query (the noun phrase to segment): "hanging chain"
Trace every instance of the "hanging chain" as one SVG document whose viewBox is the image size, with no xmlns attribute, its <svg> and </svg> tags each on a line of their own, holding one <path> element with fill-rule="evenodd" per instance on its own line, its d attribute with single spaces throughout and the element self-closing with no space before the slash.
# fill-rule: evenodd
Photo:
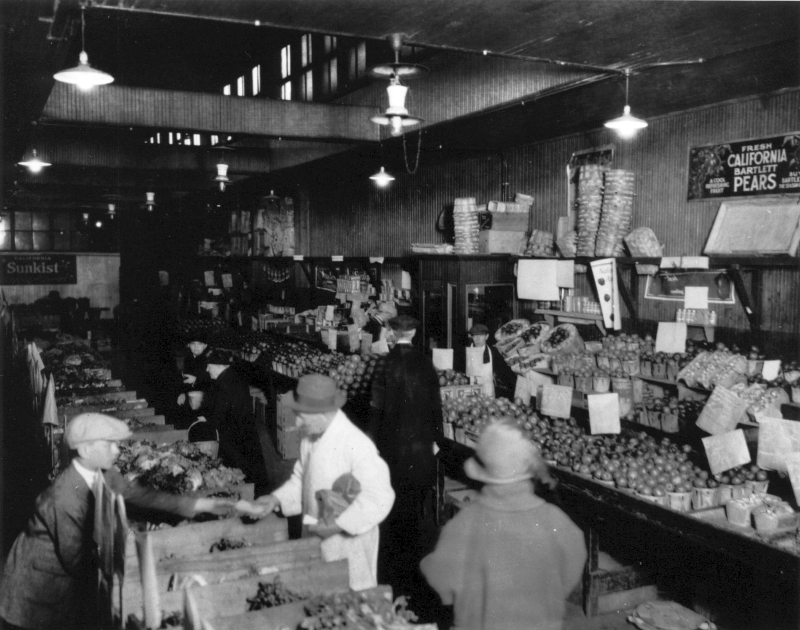
<svg viewBox="0 0 800 630">
<path fill-rule="evenodd" d="M 421 148 L 421 144 L 422 130 L 421 127 L 419 131 L 417 151 L 415 163 L 413 170 L 409 167 L 407 154 L 406 137 L 407 134 L 403 133 L 403 147 L 405 167 L 407 172 L 412 175 L 416 173 L 418 169 L 420 160 Z"/>
</svg>

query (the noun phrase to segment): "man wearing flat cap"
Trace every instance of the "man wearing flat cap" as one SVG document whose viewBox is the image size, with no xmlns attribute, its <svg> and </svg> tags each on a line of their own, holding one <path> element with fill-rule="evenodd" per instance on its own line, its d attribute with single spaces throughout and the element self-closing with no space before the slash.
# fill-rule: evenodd
<svg viewBox="0 0 800 630">
<path fill-rule="evenodd" d="M 266 514 L 279 507 L 285 516 L 302 514 L 307 533 L 322 538 L 321 553 L 325 561 L 347 559 L 349 564 L 349 581 L 351 589 L 360 590 L 377 586 L 377 568 L 379 533 L 378 525 L 390 512 L 394 499 L 388 468 L 369 438 L 347 418 L 341 409 L 347 399 L 330 377 L 318 373 L 300 377 L 295 391 L 285 394 L 282 401 L 285 406 L 294 410 L 301 433 L 300 456 L 294 467 L 291 478 L 271 494 L 258 498 L 257 502 Z M 335 519 L 332 525 L 325 524 L 316 497 L 317 490 L 332 490 L 337 480 L 349 473 L 361 487 L 350 504 Z"/>
<path fill-rule="evenodd" d="M 374 354 L 383 355 L 389 353 L 389 345 L 387 337 L 387 330 L 386 326 L 389 319 L 397 316 L 397 309 L 393 301 L 387 301 L 378 303 L 377 308 L 367 311 L 370 317 L 363 329 L 365 333 L 369 333 L 372 339 L 371 350 Z"/>
<path fill-rule="evenodd" d="M 468 373 L 472 376 L 476 376 L 484 394 L 491 397 L 498 396 L 513 400 L 516 383 L 516 375 L 507 364 L 497 348 L 488 345 L 489 329 L 483 324 L 475 324 L 468 331 L 473 347 L 467 349 L 468 357 L 468 365 L 472 366 Z"/>
<path fill-rule="evenodd" d="M 97 563 L 93 536 L 94 520 L 94 489 L 103 482 L 113 491 L 122 495 L 126 502 L 141 508 L 166 512 L 189 518 L 201 512 L 227 513 L 235 503 L 228 499 L 192 498 L 158 492 L 125 479 L 113 466 L 120 452 L 119 441 L 132 437 L 131 431 L 123 421 L 100 413 L 83 413 L 71 419 L 65 429 L 64 439 L 75 454 L 71 463 L 37 499 L 35 509 L 25 529 L 15 540 L 0 574 L 0 617 L 13 627 L 35 630 L 74 630 L 91 627 L 97 607 Z"/>
<path fill-rule="evenodd" d="M 383 526 L 383 540 L 379 563 L 382 575 L 392 585 L 399 584 L 403 579 L 398 572 L 417 565 L 419 558 L 411 558 L 411 564 L 398 556 L 396 550 L 409 551 L 416 548 L 419 541 L 425 506 L 436 481 L 436 458 L 434 452 L 434 444 L 442 438 L 442 407 L 437 374 L 430 358 L 411 345 L 420 322 L 407 314 L 389 319 L 388 323 L 397 341 L 395 346 L 379 364 L 372 384 L 370 434 L 374 439 L 381 456 L 387 461 L 391 474 L 392 484 L 397 496 L 395 506 Z"/>
</svg>

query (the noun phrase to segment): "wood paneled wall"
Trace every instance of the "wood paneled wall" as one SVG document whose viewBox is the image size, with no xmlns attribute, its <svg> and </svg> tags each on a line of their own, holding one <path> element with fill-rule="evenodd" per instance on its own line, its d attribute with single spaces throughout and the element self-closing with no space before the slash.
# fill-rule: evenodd
<svg viewBox="0 0 800 630">
<path fill-rule="evenodd" d="M 688 156 L 690 146 L 780 134 L 800 130 L 800 89 L 790 89 L 755 97 L 716 104 L 649 120 L 649 127 L 632 140 L 622 141 L 605 129 L 494 152 L 445 157 L 427 147 L 416 175 L 406 173 L 402 151 L 378 155 L 371 152 L 335 163 L 322 161 L 310 166 L 301 186 L 308 197 L 308 235 L 298 250 L 310 255 L 409 255 L 411 242 L 439 243 L 445 238 L 436 228 L 437 218 L 458 197 L 476 197 L 478 204 L 501 198 L 505 188 L 510 199 L 517 191 L 535 196 L 533 227 L 554 232 L 558 217 L 567 214 L 567 187 L 565 167 L 573 151 L 612 143 L 616 147 L 614 167 L 632 170 L 636 176 L 636 199 L 633 225 L 651 227 L 665 246 L 665 255 L 701 255 L 719 206 L 719 201 L 687 202 Z M 764 306 L 762 329 L 791 334 L 800 333 L 800 275 L 797 269 L 766 271 L 760 296 Z M 639 316 L 649 320 L 672 320 L 675 307 L 661 302 L 640 299 Z M 720 321 L 732 328 L 745 330 L 749 324 L 739 304 L 719 309 Z M 368 178 L 382 163 L 397 179 L 387 189 L 376 189 Z M 413 168 L 417 133 L 408 136 L 407 158 Z M 640 279 L 640 296 L 644 293 L 644 279 Z"/>
</svg>

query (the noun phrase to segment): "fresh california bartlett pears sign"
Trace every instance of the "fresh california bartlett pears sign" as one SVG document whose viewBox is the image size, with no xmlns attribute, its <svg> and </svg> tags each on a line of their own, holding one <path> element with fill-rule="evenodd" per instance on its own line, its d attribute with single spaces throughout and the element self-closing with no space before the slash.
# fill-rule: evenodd
<svg viewBox="0 0 800 630">
<path fill-rule="evenodd" d="M 689 165 L 688 200 L 698 200 L 800 193 L 800 132 L 793 132 L 788 134 L 766 138 L 695 147 L 690 148 Z"/>
</svg>

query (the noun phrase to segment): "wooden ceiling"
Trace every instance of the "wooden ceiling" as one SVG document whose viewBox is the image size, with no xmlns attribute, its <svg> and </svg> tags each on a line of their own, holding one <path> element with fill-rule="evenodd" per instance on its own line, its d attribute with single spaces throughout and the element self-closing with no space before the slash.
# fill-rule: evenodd
<svg viewBox="0 0 800 630">
<path fill-rule="evenodd" d="M 460 151 L 494 149 L 599 127 L 602 121 L 619 114 L 625 97 L 621 69 L 634 69 L 630 98 L 636 115 L 645 118 L 711 103 L 798 85 L 800 7 L 796 2 L 724 2 L 619 0 L 92 0 L 86 7 L 86 47 L 91 64 L 115 75 L 115 84 L 89 108 L 69 108 L 68 98 L 51 77 L 57 70 L 74 65 L 80 48 L 80 0 L 2 0 L 3 51 L 4 165 L 5 189 L 12 187 L 16 198 L 45 207 L 71 207 L 100 200 L 111 192 L 141 199 L 147 187 L 181 195 L 210 189 L 217 155 L 188 147 L 142 147 L 145 138 L 170 125 L 212 132 L 216 123 L 197 120 L 195 109 L 218 112 L 218 132 L 230 133 L 232 117 L 246 117 L 236 139 L 243 138 L 239 149 L 225 156 L 234 179 L 253 178 L 339 151 L 373 151 L 381 134 L 363 124 L 364 113 L 343 116 L 341 108 L 362 105 L 365 111 L 379 104 L 376 87 L 365 82 L 340 102 L 318 105 L 262 101 L 257 110 L 222 109 L 220 88 L 302 32 L 382 42 L 392 33 L 404 33 L 405 43 L 423 47 L 436 71 L 426 78 L 420 105 L 458 96 L 451 91 L 443 97 L 436 89 L 455 76 L 463 90 L 485 91 L 468 112 L 439 106 L 435 123 L 425 127 L 425 144 Z M 475 63 L 485 50 L 508 69 L 517 65 L 549 77 L 506 99 L 484 80 Z M 14 165 L 33 143 L 50 151 L 54 165 L 36 177 Z M 137 116 L 136 103 L 162 103 L 152 114 Z M 318 129 L 308 121 L 311 106 L 325 123 Z M 704 59 L 703 64 L 664 66 L 658 64 Z M 269 124 L 245 126 L 262 115 Z"/>
</svg>

